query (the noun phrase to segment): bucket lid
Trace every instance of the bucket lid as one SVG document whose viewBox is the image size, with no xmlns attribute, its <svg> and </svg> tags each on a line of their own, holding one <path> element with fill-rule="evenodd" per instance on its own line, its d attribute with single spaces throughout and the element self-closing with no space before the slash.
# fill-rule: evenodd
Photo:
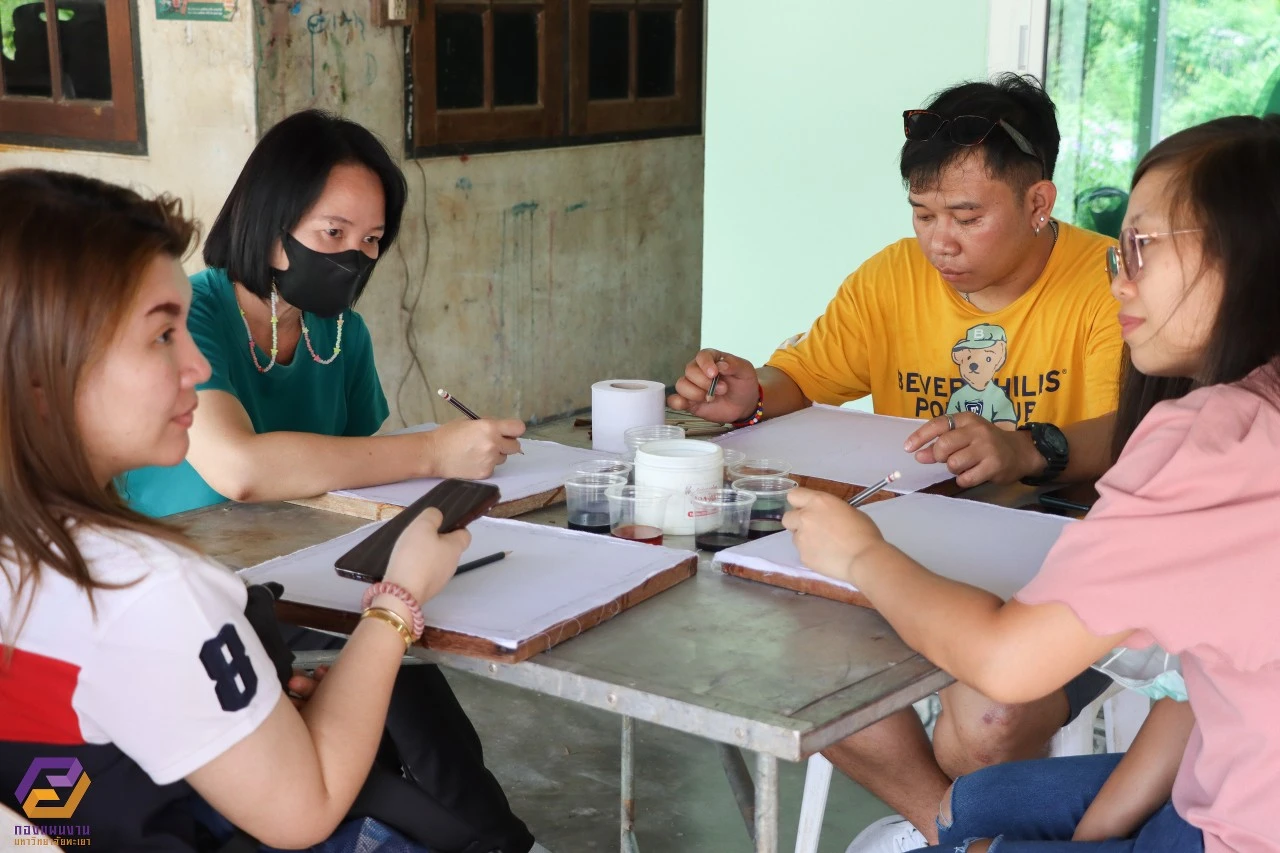
<svg viewBox="0 0 1280 853">
<path fill-rule="evenodd" d="M 668 468 L 672 467 L 683 468 L 723 465 L 723 452 L 720 446 L 710 442 L 693 439 L 670 439 L 650 442 L 640 446 L 636 452 L 636 463 L 652 467 Z"/>
</svg>

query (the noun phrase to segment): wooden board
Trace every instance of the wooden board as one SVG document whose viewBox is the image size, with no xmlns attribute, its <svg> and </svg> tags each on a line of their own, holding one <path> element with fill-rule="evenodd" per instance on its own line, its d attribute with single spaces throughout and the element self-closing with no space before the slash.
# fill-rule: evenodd
<svg viewBox="0 0 1280 853">
<path fill-rule="evenodd" d="M 315 497 L 295 500 L 288 503 L 375 521 L 387 519 L 399 514 L 405 507 L 394 504 L 376 502 L 353 497 L 326 494 Z M 561 486 L 541 493 L 497 504 L 487 515 L 496 518 L 511 518 L 543 508 L 565 503 L 565 489 Z"/>
<path fill-rule="evenodd" d="M 732 576 L 767 584 L 777 587 L 853 605 L 874 609 L 864 594 L 836 586 L 818 579 L 800 578 L 784 574 L 763 571 L 725 562 L 717 564 L 726 575 Z"/>
<path fill-rule="evenodd" d="M 1007 600 L 1029 582 L 1070 520 L 1020 508 L 992 506 L 981 502 L 918 493 L 867 504 L 867 516 L 876 522 L 886 541 L 898 547 L 910 558 L 940 574 L 985 589 Z M 872 607 L 863 592 L 811 573 L 791 570 L 799 566 L 793 543 L 779 535 L 720 552 L 714 562 L 725 574 L 861 607 Z M 999 548 L 975 547 L 975 543 L 999 543 Z"/>
<path fill-rule="evenodd" d="M 731 425 L 709 421 L 683 412 L 667 409 L 665 424 L 679 426 L 685 430 L 686 438 L 696 438 L 723 435 L 734 429 Z M 585 430 L 588 441 L 592 436 L 592 421 L 590 416 L 575 418 L 572 423 L 573 430 Z"/>
<path fill-rule="evenodd" d="M 759 582 L 785 589 L 869 608 L 870 601 L 860 593 L 836 587 L 819 580 L 793 577 L 785 574 L 761 571 L 730 563 L 717 563 L 725 574 Z M 865 486 L 846 484 L 820 478 L 794 474 L 787 475 L 803 487 L 832 494 L 846 501 L 863 490 Z M 883 490 L 866 499 L 865 505 L 898 498 L 896 493 Z M 924 490 L 929 492 L 949 486 L 958 491 L 954 478 Z"/>
<path fill-rule="evenodd" d="M 477 637 L 427 627 L 418 645 L 426 648 L 507 663 L 518 663 L 574 637 L 693 576 L 697 569 L 697 557 L 691 557 L 650 578 L 639 586 L 609 602 L 577 616 L 563 621 L 540 634 L 522 642 L 513 650 Z M 359 615 L 355 613 L 285 601 L 276 604 L 277 617 L 284 623 L 350 635 L 359 621 Z"/>
<path fill-rule="evenodd" d="M 794 480 L 803 487 L 826 492 L 847 500 L 863 490 L 865 486 L 838 482 L 817 477 L 791 473 L 786 476 Z M 946 497 L 957 497 L 963 491 L 953 478 L 920 490 L 924 494 L 934 494 Z M 869 498 L 866 504 L 897 497 L 896 493 L 884 490 Z"/>
<path fill-rule="evenodd" d="M 719 563 L 720 567 L 725 574 L 759 582 L 805 594 L 809 594 L 836 601 L 871 608 L 869 600 L 861 593 L 841 588 L 815 579 L 799 578 L 783 574 L 762 571 L 728 563 Z M 851 485 L 804 475 L 788 474 L 803 487 L 830 493 L 846 501 L 863 490 L 865 486 Z M 953 478 L 924 489 L 921 493 L 952 497 L 957 496 L 962 490 Z M 882 491 L 870 497 L 864 505 L 901 497 L 893 492 Z"/>
</svg>

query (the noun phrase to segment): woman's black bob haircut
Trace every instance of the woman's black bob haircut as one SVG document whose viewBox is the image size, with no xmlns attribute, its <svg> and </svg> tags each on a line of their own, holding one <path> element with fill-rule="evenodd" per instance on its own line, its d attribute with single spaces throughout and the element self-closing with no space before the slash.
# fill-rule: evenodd
<svg viewBox="0 0 1280 853">
<path fill-rule="evenodd" d="M 385 199 L 385 231 L 379 242 L 379 258 L 385 255 L 397 237 L 408 188 L 403 174 L 381 142 L 366 127 L 320 110 L 306 110 L 287 117 L 270 129 L 253 150 L 208 234 L 202 257 L 209 267 L 225 269 L 231 281 L 239 282 L 260 298 L 269 298 L 272 278 L 271 255 L 276 241 L 296 226 L 306 211 L 319 199 L 332 169 L 339 164 L 361 164 L 376 174 L 383 187 Z"/>
</svg>

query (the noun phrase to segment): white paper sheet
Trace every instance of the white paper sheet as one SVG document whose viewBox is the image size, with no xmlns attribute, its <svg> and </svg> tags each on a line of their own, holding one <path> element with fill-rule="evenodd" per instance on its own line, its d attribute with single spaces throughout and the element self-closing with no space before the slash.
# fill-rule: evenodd
<svg viewBox="0 0 1280 853">
<path fill-rule="evenodd" d="M 985 589 L 1007 600 L 1031 580 L 1063 528 L 1072 519 L 933 495 L 911 495 L 867 505 L 864 510 L 877 524 L 886 540 L 935 573 Z M 824 577 L 802 566 L 789 530 L 717 553 L 714 563 L 731 563 L 753 569 L 824 581 L 835 587 L 856 591 L 854 586 Z"/>
<path fill-rule="evenodd" d="M 642 585 L 646 580 L 696 554 L 689 552 L 511 520 L 482 518 L 469 525 L 473 540 L 461 563 L 507 549 L 513 553 L 505 559 L 452 578 L 441 593 L 422 607 L 427 626 L 485 639 L 509 650 L 565 621 L 581 615 Z M 358 613 L 366 584 L 337 575 L 333 562 L 385 522 L 376 522 L 333 540 L 242 570 L 241 575 L 253 583 L 276 581 L 284 585 L 286 601 Z"/>
<path fill-rule="evenodd" d="M 824 405 L 815 406 L 713 439 L 723 447 L 741 450 L 750 458 L 779 458 L 792 463 L 794 473 L 855 485 L 870 486 L 897 469 L 904 476 L 888 489 L 903 494 L 914 492 L 953 477 L 944 464 L 921 464 L 902 448 L 906 440 L 924 421 L 884 416 Z"/>
<path fill-rule="evenodd" d="M 496 468 L 492 477 L 484 481 L 498 486 L 501 492 L 501 502 L 505 503 L 540 494 L 561 486 L 577 464 L 594 459 L 616 457 L 612 454 L 594 450 L 571 447 L 554 442 L 529 439 L 520 439 L 523 455 L 511 455 L 504 463 Z M 408 506 L 442 481 L 437 478 L 423 478 L 351 490 L 339 490 L 331 493 L 337 496 L 348 497 L 398 506 Z M 427 431 L 437 428 L 436 424 L 423 424 L 397 431 L 393 434 Z"/>
</svg>

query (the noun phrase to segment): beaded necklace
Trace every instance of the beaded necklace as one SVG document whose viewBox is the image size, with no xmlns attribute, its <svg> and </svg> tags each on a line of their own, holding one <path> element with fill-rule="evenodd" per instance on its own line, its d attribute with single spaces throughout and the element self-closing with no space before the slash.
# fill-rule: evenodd
<svg viewBox="0 0 1280 853">
<path fill-rule="evenodd" d="M 256 354 L 256 345 L 244 308 L 239 308 L 246 330 L 250 355 L 255 368 L 260 374 L 264 374 L 276 366 L 278 351 L 278 318 L 277 314 L 278 292 L 274 284 L 270 295 L 271 313 L 270 321 L 272 336 L 269 362 L 265 367 L 260 364 Z M 324 365 L 330 364 L 340 355 L 344 321 L 344 314 L 339 314 L 337 321 L 337 334 L 333 352 L 328 359 L 323 359 L 314 351 L 305 319 L 300 320 L 302 337 L 314 362 Z"/>
</svg>

